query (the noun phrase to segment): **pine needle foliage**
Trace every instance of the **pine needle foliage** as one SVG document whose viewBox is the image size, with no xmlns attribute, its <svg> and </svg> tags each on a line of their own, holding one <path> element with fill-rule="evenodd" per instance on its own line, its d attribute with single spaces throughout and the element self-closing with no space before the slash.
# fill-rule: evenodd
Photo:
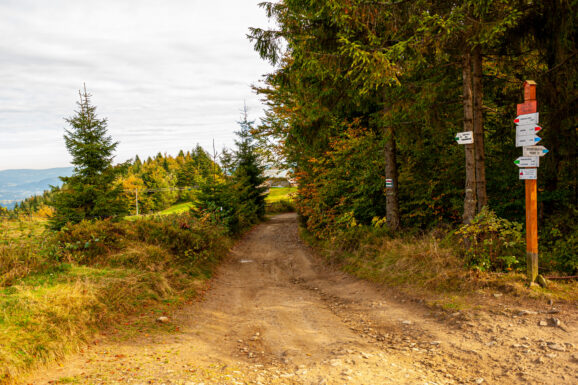
<svg viewBox="0 0 578 385">
<path fill-rule="evenodd" d="M 123 198 L 121 185 L 114 183 L 118 175 L 122 171 L 122 167 L 113 167 L 114 152 L 118 144 L 107 133 L 107 119 L 99 119 L 96 113 L 96 107 L 91 104 L 91 96 L 85 89 L 79 93 L 80 99 L 77 103 L 78 109 L 75 115 L 65 120 L 71 128 L 65 130 L 64 138 L 66 147 L 72 157 L 72 163 L 75 167 L 72 177 L 60 177 L 65 184 L 55 196 L 53 204 L 55 213 L 51 221 L 51 227 L 56 230 L 60 230 L 66 223 L 77 223 L 86 220 L 123 217 L 127 212 L 127 205 Z"/>
<path fill-rule="evenodd" d="M 265 203 L 266 189 L 263 185 L 265 181 L 264 172 L 264 168 L 261 164 L 257 149 L 252 136 L 251 131 L 254 122 L 248 120 L 246 109 L 239 124 L 241 129 L 236 133 L 239 139 L 235 141 L 237 147 L 236 156 L 236 167 L 233 175 L 242 204 L 247 212 L 257 216 L 258 219 L 263 219 L 265 215 Z"/>
<path fill-rule="evenodd" d="M 221 155 L 221 161 L 226 174 L 223 180 L 207 181 L 202 185 L 198 197 L 197 213 L 202 216 L 208 215 L 216 222 L 226 227 L 231 234 L 237 234 L 253 224 L 257 223 L 265 217 L 266 209 L 266 204 L 265 200 L 266 194 L 264 170 L 253 134 L 254 128 L 254 122 L 249 120 L 246 107 L 239 122 L 240 130 L 236 132 L 238 138 L 235 142 L 237 148 L 234 152 L 224 151 Z"/>
</svg>

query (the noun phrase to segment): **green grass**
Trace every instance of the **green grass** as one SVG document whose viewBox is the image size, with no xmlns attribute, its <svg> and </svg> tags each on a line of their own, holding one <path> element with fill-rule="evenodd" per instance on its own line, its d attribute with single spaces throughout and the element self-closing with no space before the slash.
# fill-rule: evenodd
<svg viewBox="0 0 578 385">
<path fill-rule="evenodd" d="M 190 202 L 187 202 L 183 203 L 177 204 L 157 213 L 157 215 L 165 215 L 178 214 L 189 211 L 190 209 L 195 207 L 194 203 Z"/>
<path fill-rule="evenodd" d="M 176 214 L 181 214 L 187 212 L 196 206 L 193 202 L 185 202 L 181 203 L 171 206 L 164 210 L 154 213 L 141 215 L 137 216 L 138 215 L 131 215 L 124 218 L 129 221 L 133 221 L 139 218 L 154 216 L 164 216 Z"/>
<path fill-rule="evenodd" d="M 275 188 L 270 188 L 269 193 L 266 198 L 266 203 L 272 203 L 284 200 L 294 201 L 290 194 L 297 192 L 297 188 L 293 187 L 285 188 L 287 187 L 277 187 Z"/>
</svg>

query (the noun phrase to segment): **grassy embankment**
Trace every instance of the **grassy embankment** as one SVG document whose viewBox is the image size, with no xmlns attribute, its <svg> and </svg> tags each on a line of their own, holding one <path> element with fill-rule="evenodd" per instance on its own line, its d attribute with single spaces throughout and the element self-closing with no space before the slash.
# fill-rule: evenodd
<svg viewBox="0 0 578 385">
<path fill-rule="evenodd" d="M 454 238 L 448 237 L 441 240 L 432 234 L 418 236 L 406 235 L 399 237 L 392 237 L 385 232 L 366 227 L 359 227 L 348 232 L 342 233 L 329 240 L 322 241 L 315 238 L 305 230 L 301 230 L 302 237 L 330 262 L 338 266 L 344 271 L 363 279 L 393 287 L 411 297 L 423 300 L 430 305 L 453 311 L 480 305 L 480 301 L 475 300 L 475 295 L 487 295 L 498 292 L 508 293 L 516 297 L 522 297 L 530 299 L 552 299 L 573 302 L 578 301 L 578 283 L 574 281 L 550 281 L 547 288 L 537 287 L 528 288 L 523 269 L 506 272 L 486 272 L 473 269 L 466 263 Z"/>
<path fill-rule="evenodd" d="M 103 222 L 79 224 L 59 233 L 46 232 L 42 222 L 0 222 L 0 384 L 13 382 L 24 372 L 37 364 L 51 361 L 80 348 L 99 330 L 125 335 L 148 332 L 156 328 L 170 329 L 171 325 L 161 325 L 154 321 L 159 315 L 167 314 L 178 305 L 195 298 L 195 294 L 203 289 L 214 267 L 226 253 L 231 243 L 224 230 L 186 215 L 146 218 L 118 223 Z"/>
</svg>

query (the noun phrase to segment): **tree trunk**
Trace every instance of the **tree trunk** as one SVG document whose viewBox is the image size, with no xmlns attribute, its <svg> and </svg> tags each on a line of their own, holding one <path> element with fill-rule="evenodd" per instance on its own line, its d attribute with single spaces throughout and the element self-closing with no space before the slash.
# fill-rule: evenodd
<svg viewBox="0 0 578 385">
<path fill-rule="evenodd" d="M 463 215 L 463 223 L 466 224 L 470 223 L 476 215 L 476 179 L 475 152 L 474 148 L 476 139 L 474 136 L 474 144 L 465 144 L 465 169 L 466 173 L 465 190 L 464 210 Z M 463 96 L 464 118 L 464 131 L 473 131 L 473 106 L 472 83 L 472 72 L 471 65 L 472 59 L 470 53 L 465 53 L 463 60 Z"/>
<path fill-rule="evenodd" d="M 386 136 L 385 151 L 385 169 L 386 179 L 393 179 L 393 188 L 386 188 L 386 217 L 389 228 L 395 231 L 400 228 L 400 214 L 398 196 L 398 173 L 396 159 L 396 147 L 394 129 L 390 127 L 386 127 L 384 131 Z"/>
<path fill-rule="evenodd" d="M 477 210 L 480 211 L 488 202 L 486 186 L 485 161 L 484 133 L 483 118 L 483 97 L 482 74 L 482 58 L 481 47 L 477 46 L 473 52 L 473 84 L 474 118 L 473 125 L 474 137 L 475 159 L 476 192 L 477 204 Z"/>
</svg>

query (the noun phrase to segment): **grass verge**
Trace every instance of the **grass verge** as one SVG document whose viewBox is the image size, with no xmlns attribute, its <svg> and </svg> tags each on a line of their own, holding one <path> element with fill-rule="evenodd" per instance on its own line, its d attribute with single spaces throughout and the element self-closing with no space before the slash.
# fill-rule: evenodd
<svg viewBox="0 0 578 385">
<path fill-rule="evenodd" d="M 428 304 L 450 311 L 462 310 L 474 304 L 472 297 L 476 294 L 481 294 L 499 291 L 518 297 L 533 299 L 541 299 L 546 298 L 572 302 L 578 301 L 578 282 L 550 282 L 548 288 L 534 287 L 528 288 L 525 275 L 519 272 L 502 273 L 484 272 L 469 269 L 453 247 L 444 243 L 432 235 L 410 236 L 399 238 L 392 238 L 385 233 L 375 229 L 359 227 L 322 242 L 302 228 L 301 237 L 330 262 L 346 272 L 363 279 L 391 287 L 411 297 L 424 300 Z"/>
<path fill-rule="evenodd" d="M 39 364 L 46 363 L 78 350 L 89 341 L 97 331 L 105 329 L 125 335 L 148 331 L 152 328 L 171 328 L 154 322 L 157 316 L 169 313 L 171 309 L 191 300 L 204 287 L 215 266 L 227 252 L 231 242 L 223 229 L 187 215 L 140 219 L 134 222 L 113 223 L 105 221 L 75 225 L 52 236 L 47 242 L 53 252 L 47 254 L 42 248 L 48 245 L 30 245 L 32 251 L 36 246 L 36 255 L 43 269 L 31 270 L 0 286 L 0 384 L 13 384 L 25 372 Z M 18 263 L 23 264 L 30 258 L 35 258 L 31 251 L 24 260 L 15 259 L 8 273 L 18 269 Z M 11 249 L 12 243 L 4 246 Z M 27 243 L 23 239 L 18 245 Z"/>
</svg>

